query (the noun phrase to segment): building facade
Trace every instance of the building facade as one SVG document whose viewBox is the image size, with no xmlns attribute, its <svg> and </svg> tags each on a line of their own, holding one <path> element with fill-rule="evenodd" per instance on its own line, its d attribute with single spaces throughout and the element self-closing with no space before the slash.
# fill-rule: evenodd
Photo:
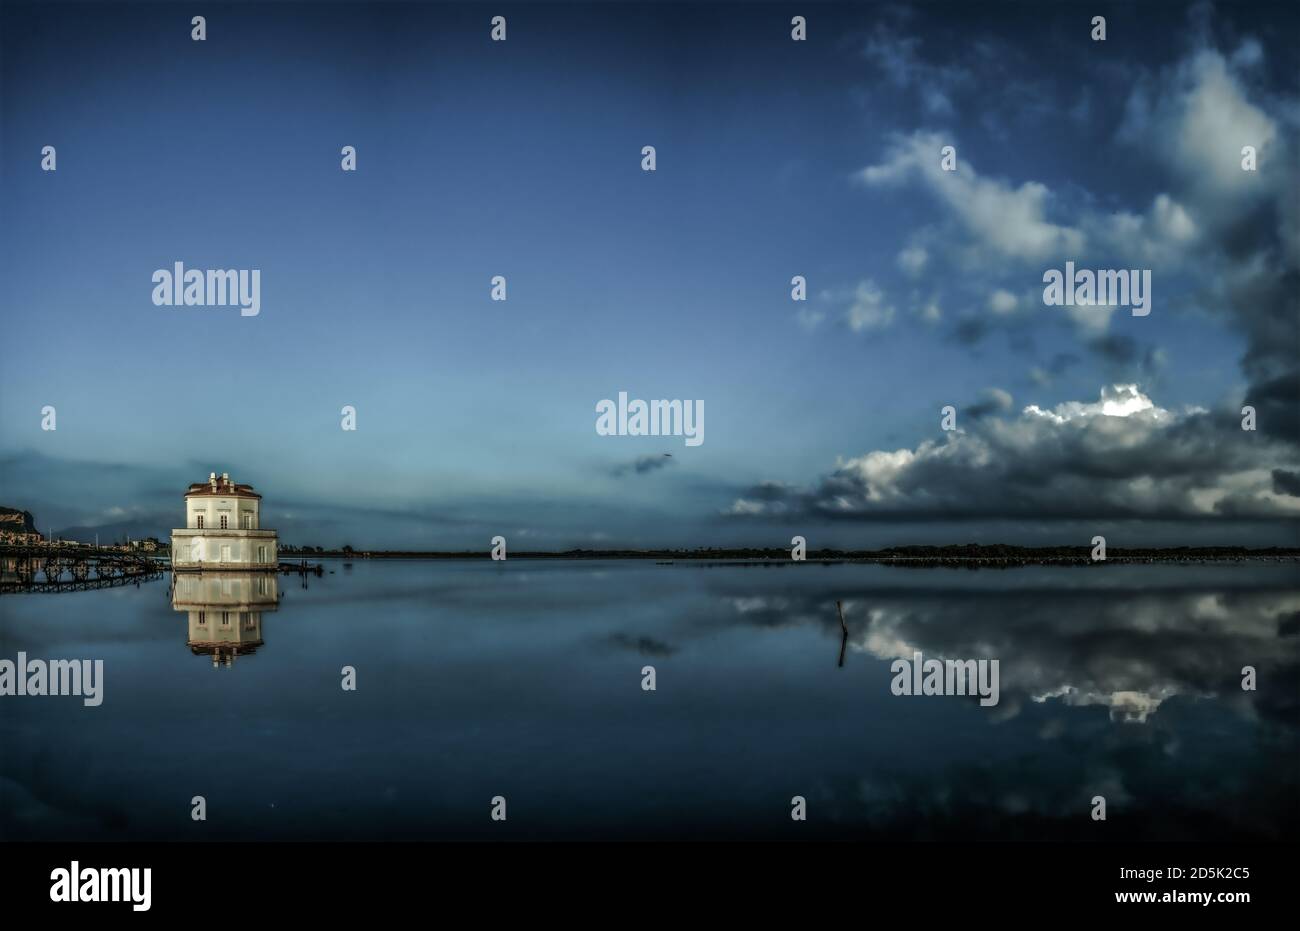
<svg viewBox="0 0 1300 931">
<path fill-rule="evenodd" d="M 227 474 L 211 473 L 208 482 L 191 484 L 185 496 L 186 527 L 172 531 L 172 565 L 175 570 L 277 569 L 278 565 L 278 547 L 276 531 L 260 528 L 260 497 L 251 486 L 232 482 Z"/>
</svg>

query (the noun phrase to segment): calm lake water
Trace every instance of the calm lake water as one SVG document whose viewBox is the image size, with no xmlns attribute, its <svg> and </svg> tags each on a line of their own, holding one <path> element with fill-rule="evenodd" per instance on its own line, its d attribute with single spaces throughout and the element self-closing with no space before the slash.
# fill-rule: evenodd
<svg viewBox="0 0 1300 931">
<path fill-rule="evenodd" d="M 1273 839 L 1293 835 L 1300 823 L 1300 578 L 1294 565 L 1049 568 L 966 571 L 813 564 L 755 567 L 481 559 L 477 561 L 325 561 L 332 574 L 310 579 L 207 576 L 87 593 L 0 596 L 0 658 L 103 659 L 103 702 L 92 709 L 73 696 L 0 698 L 0 835 L 10 839 L 312 839 L 839 837 L 870 839 Z M 918 649 L 929 658 L 997 658 L 1001 701 L 983 708 L 974 697 L 893 696 L 889 663 Z M 836 599 L 843 601 L 849 633 L 842 663 Z M 791 797 L 807 798 L 807 822 L 791 821 Z M 507 821 L 490 820 L 491 799 L 507 798 Z M 191 798 L 206 797 L 207 821 L 191 820 Z M 1257 669 L 1258 690 L 1242 691 L 1241 668 Z M 1107 821 L 1089 817 L 1097 794 L 1106 797 Z M 341 689 L 343 666 L 356 669 L 356 691 Z M 641 688 L 645 665 L 655 666 L 657 690 Z"/>
</svg>

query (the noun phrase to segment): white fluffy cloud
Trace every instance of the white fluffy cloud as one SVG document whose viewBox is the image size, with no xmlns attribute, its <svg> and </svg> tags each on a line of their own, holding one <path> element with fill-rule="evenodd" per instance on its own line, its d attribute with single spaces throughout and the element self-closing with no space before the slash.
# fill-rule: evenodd
<svg viewBox="0 0 1300 931">
<path fill-rule="evenodd" d="M 895 312 L 894 307 L 888 303 L 883 291 L 871 279 L 859 283 L 854 293 L 853 300 L 846 313 L 846 323 L 855 332 L 883 329 L 892 323 Z"/>
<path fill-rule="evenodd" d="M 1015 188 L 1006 181 L 984 177 L 959 154 L 958 171 L 944 171 L 941 166 L 941 149 L 954 141 L 935 133 L 917 132 L 907 136 L 894 136 L 884 162 L 863 168 L 857 175 L 864 184 L 877 187 L 897 186 L 918 181 L 943 203 L 972 239 L 1000 257 L 1026 261 L 1040 261 L 1058 254 L 1078 254 L 1084 247 L 1084 234 L 1078 229 L 1052 222 L 1047 215 L 1052 195 L 1042 183 L 1028 181 Z"/>
<path fill-rule="evenodd" d="M 1236 56 L 1230 59 L 1215 49 L 1203 48 L 1179 63 L 1173 69 L 1139 83 L 1128 103 L 1123 132 L 1134 143 L 1156 146 L 1167 164 L 1179 171 L 1188 185 L 1203 192 L 1244 200 L 1260 197 L 1258 177 L 1241 170 L 1241 146 L 1254 145 L 1264 163 L 1279 157 L 1280 134 L 1277 122 L 1247 97 L 1247 92 L 1235 69 L 1254 66 L 1247 60 Z"/>
<path fill-rule="evenodd" d="M 924 268 L 928 260 L 928 252 L 924 247 L 913 245 L 901 250 L 898 256 L 898 265 L 906 274 L 912 277 L 919 275 Z"/>
<path fill-rule="evenodd" d="M 988 304 L 989 310 L 998 315 L 1004 315 L 1012 313 L 1016 310 L 1018 302 L 1014 294 L 1004 289 L 997 289 L 990 296 Z"/>
</svg>

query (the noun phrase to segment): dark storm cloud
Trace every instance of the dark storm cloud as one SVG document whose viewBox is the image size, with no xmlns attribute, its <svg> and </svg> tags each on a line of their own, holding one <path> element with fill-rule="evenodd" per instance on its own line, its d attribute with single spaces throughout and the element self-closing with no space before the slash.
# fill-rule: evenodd
<svg viewBox="0 0 1300 931">
<path fill-rule="evenodd" d="M 1287 471 L 1275 468 L 1272 473 L 1274 491 L 1276 494 L 1300 497 L 1300 473 Z"/>
<path fill-rule="evenodd" d="M 1289 443 L 1300 445 L 1300 368 L 1271 378 L 1266 378 L 1251 385 L 1244 401 L 1256 409 L 1257 429 L 1268 436 Z"/>
<path fill-rule="evenodd" d="M 1276 490 L 1271 468 L 1294 470 L 1298 459 L 1294 446 L 1242 430 L 1236 415 L 1199 411 L 1178 413 L 1161 409 L 1132 385 L 1108 387 L 1096 403 L 1068 402 L 1048 411 L 1031 406 L 1012 418 L 982 417 L 965 421 L 964 429 L 921 443 L 917 448 L 873 452 L 844 462 L 807 489 L 772 483 L 752 488 L 735 501 L 728 513 L 742 517 L 771 516 L 856 520 L 926 520 L 1024 517 L 1039 520 L 1100 519 L 1297 518 L 1300 504 Z"/>
</svg>

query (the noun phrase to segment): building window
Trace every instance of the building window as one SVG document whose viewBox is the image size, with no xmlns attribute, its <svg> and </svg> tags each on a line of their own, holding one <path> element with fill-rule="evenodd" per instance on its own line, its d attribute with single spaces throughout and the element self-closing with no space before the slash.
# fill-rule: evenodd
<svg viewBox="0 0 1300 931">
<path fill-rule="evenodd" d="M 198 612 L 198 623 L 201 627 L 206 625 L 206 617 L 205 612 Z"/>
<path fill-rule="evenodd" d="M 221 627 L 230 627 L 230 612 L 222 611 Z"/>
<path fill-rule="evenodd" d="M 220 516 L 220 529 L 228 529 L 228 516 L 224 514 Z"/>
<path fill-rule="evenodd" d="M 196 520 L 196 527 L 201 530 L 204 526 L 204 517 L 202 514 L 198 514 Z"/>
<path fill-rule="evenodd" d="M 252 618 L 248 612 L 241 612 L 241 619 L 244 630 L 252 630 L 254 627 L 254 623 Z"/>
</svg>

